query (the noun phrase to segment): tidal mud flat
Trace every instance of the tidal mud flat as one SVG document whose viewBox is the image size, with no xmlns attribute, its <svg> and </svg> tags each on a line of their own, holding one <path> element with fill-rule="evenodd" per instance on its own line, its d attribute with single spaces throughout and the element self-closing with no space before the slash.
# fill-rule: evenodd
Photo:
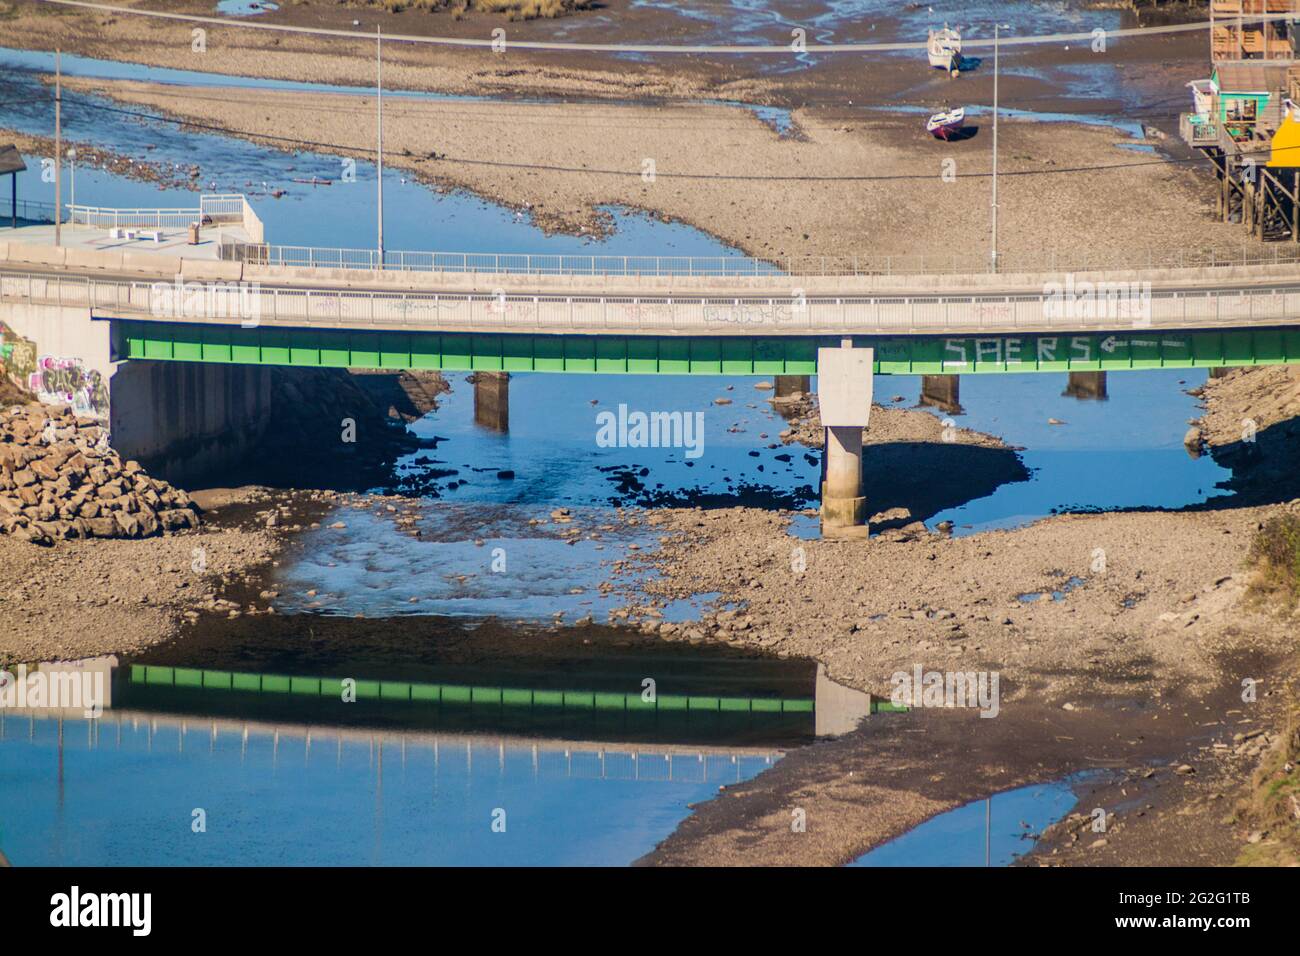
<svg viewBox="0 0 1300 956">
<path fill-rule="evenodd" d="M 926 70 L 923 49 L 867 58 L 852 54 L 797 56 L 747 55 L 630 55 L 586 50 L 534 51 L 509 47 L 510 39 L 621 44 L 762 43 L 787 46 L 795 19 L 716 7 L 695 16 L 660 4 L 614 0 L 563 18 L 507 21 L 497 15 L 472 12 L 457 19 L 445 11 L 392 13 L 364 7 L 317 3 L 286 3 L 257 15 L 256 24 L 371 32 L 378 25 L 389 35 L 489 38 L 498 27 L 507 30 L 507 51 L 391 43 L 386 76 L 394 88 L 510 96 L 666 100 L 728 99 L 785 106 L 897 103 L 911 96 L 938 105 L 957 94 L 969 102 L 989 103 L 992 83 L 987 69 L 964 74 L 957 88 Z M 190 24 L 143 17 L 110 15 L 19 0 L 13 0 L 9 15 L 0 21 L 0 44 L 27 48 L 39 36 L 45 48 L 154 66 L 363 87 L 373 83 L 373 43 L 363 40 L 211 26 L 207 53 L 195 54 Z M 1044 110 L 1072 109 L 1089 102 L 1093 111 L 1124 110 L 1125 98 L 1114 93 L 1080 96 L 1062 87 L 1098 66 L 1097 56 L 1083 43 L 1005 49 L 1001 95 Z M 968 10 L 866 1 L 861 8 L 829 4 L 820 12 L 836 22 L 809 31 L 812 41 L 924 43 L 927 27 L 938 27 L 945 18 L 968 29 L 970 38 L 986 38 L 992 22 L 967 22 Z M 1170 64 L 1204 51 L 1203 37 L 1194 33 L 1114 39 L 1104 64 L 1117 70 L 1137 102 L 1147 101 L 1142 118 L 1164 113 L 1161 98 L 1181 89 L 1181 80 L 1168 74 Z M 1025 1 L 1011 10 L 1021 34 L 1137 25 L 1131 14 Z M 212 15 L 211 3 L 185 2 L 170 5 L 170 12 Z M 815 5 L 798 14 L 817 15 Z"/>
</svg>

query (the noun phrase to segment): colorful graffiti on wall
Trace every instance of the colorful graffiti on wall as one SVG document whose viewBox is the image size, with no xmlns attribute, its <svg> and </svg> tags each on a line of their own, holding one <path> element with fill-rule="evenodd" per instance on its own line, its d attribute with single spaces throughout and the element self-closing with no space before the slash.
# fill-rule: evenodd
<svg viewBox="0 0 1300 956">
<path fill-rule="evenodd" d="M 0 321 L 0 366 L 10 381 L 32 393 L 39 401 L 49 404 L 71 405 L 76 414 L 107 421 L 109 413 L 109 395 L 106 381 L 98 370 L 87 368 L 81 359 L 48 355 L 38 356 L 36 344 L 13 331 L 8 325 Z"/>
<path fill-rule="evenodd" d="M 44 404 L 70 404 L 76 414 L 106 420 L 109 413 L 109 394 L 107 385 L 99 371 L 85 366 L 80 358 L 66 358 L 46 355 L 38 358 L 35 369 L 29 376 L 27 386 Z"/>
<path fill-rule="evenodd" d="M 36 371 L 37 355 L 35 343 L 17 334 L 4 323 L 0 321 L 0 361 L 5 373 L 14 384 L 26 388 L 31 375 Z"/>
</svg>

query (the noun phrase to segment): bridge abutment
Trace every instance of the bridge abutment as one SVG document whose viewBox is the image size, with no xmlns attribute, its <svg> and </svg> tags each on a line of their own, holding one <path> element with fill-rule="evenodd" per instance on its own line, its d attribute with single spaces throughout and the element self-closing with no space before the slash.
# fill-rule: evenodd
<svg viewBox="0 0 1300 956">
<path fill-rule="evenodd" d="M 868 426 L 872 397 L 874 349 L 852 348 L 852 339 L 845 339 L 842 348 L 818 349 L 818 371 L 819 395 L 822 423 L 825 428 L 824 477 L 821 492 L 821 523 L 823 531 L 843 533 L 851 528 L 867 534 L 866 500 L 862 493 L 862 461 L 863 431 Z"/>
<path fill-rule="evenodd" d="M 269 367 L 166 361 L 117 361 L 111 321 L 94 320 L 85 306 L 63 306 L 16 302 L 0 302 L 0 332 L 4 372 L 44 404 L 70 405 L 78 415 L 98 419 L 109 428 L 111 444 L 124 458 L 138 460 L 157 476 L 182 485 L 207 474 L 240 464 L 271 419 Z"/>
<path fill-rule="evenodd" d="M 120 364 L 110 383 L 110 432 L 113 445 L 123 457 L 139 460 L 149 471 L 183 486 L 241 464 L 270 424 L 272 415 L 271 372 L 270 367 L 165 361 L 132 361 Z"/>
</svg>

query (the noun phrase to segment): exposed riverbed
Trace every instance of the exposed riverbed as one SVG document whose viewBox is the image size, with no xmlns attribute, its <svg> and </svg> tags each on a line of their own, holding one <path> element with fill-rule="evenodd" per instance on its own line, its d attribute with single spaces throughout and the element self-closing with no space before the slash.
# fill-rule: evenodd
<svg viewBox="0 0 1300 956">
<path fill-rule="evenodd" d="M 0 846 L 14 862 L 595 863 L 729 861 L 748 832 L 747 861 L 845 862 L 934 815 L 990 794 L 1116 765 L 1135 778 L 1264 715 L 1224 712 L 1243 675 L 1266 674 L 1286 645 L 1285 625 L 1241 610 L 1248 544 L 1257 522 L 1300 493 L 1285 467 L 1249 481 L 1250 448 L 1193 458 L 1182 445 L 1205 372 L 1112 373 L 1106 402 L 1066 397 L 1061 375 L 964 377 L 960 413 L 918 408 L 919 379 L 880 377 L 865 476 L 877 538 L 861 544 L 820 540 L 813 515 L 820 469 L 815 408 L 772 405 L 758 377 L 513 376 L 508 427 L 475 425 L 472 386 L 462 378 L 408 429 L 431 446 L 405 456 L 381 488 L 401 496 L 213 491 L 207 531 L 147 542 L 78 542 L 39 552 L 5 539 L 2 659 L 30 661 L 117 652 L 121 712 L 96 725 L 5 719 L 0 800 L 37 791 L 42 799 L 4 807 Z M 565 104 L 490 100 L 462 95 L 393 97 L 385 231 L 390 248 L 721 256 L 857 251 L 865 234 L 879 253 L 984 248 L 985 184 L 919 185 L 896 216 L 901 187 L 855 181 L 863 168 L 910 176 L 927 142 L 910 114 L 867 113 L 846 103 L 761 117 L 736 105 Z M 247 192 L 275 243 L 369 247 L 376 173 L 357 144 L 370 141 L 366 78 L 340 62 L 327 78 L 351 91 L 249 80 L 230 88 L 157 49 L 177 72 L 128 86 L 134 67 L 69 58 L 63 117 L 69 142 L 106 142 L 146 171 L 79 167 L 77 201 L 107 206 L 193 206 L 194 189 Z M 1203 219 L 1194 177 L 1131 154 L 1133 93 L 1109 67 L 1023 62 L 1010 73 L 1029 115 L 1002 128 L 1008 153 L 1026 174 L 1003 200 L 1025 254 L 1071 241 L 1080 249 L 1241 237 Z M 817 660 L 848 687 L 887 695 L 891 673 L 917 665 L 1002 672 L 1004 720 L 931 713 L 871 717 L 858 733 L 812 746 Z M 597 415 L 623 406 L 701 416 L 700 451 L 604 446 Z M 48 134 L 48 54 L 11 53 L 0 125 L 34 137 Z M 1042 217 L 1035 172 L 1079 157 L 1134 165 L 1052 191 L 1054 218 Z M 1107 121 L 1038 123 L 1062 105 L 1030 94 L 1068 69 Z M 567 166 L 613 162 L 629 191 L 591 172 L 438 165 L 429 151 L 546 165 L 548 148 Z M 731 183 L 639 179 L 646 155 L 669 175 L 701 155 L 736 164 Z M 736 18 L 691 28 L 699 36 L 777 36 L 790 26 L 743 7 Z M 323 682 L 352 674 L 377 686 L 377 698 L 342 717 Z M 914 109 L 954 89 L 897 57 L 889 76 L 913 87 Z M 1277 439 L 1294 413 L 1288 384 L 1267 387 L 1260 431 Z M 647 677 L 685 707 L 639 725 L 633 713 Z M 1220 401 L 1206 428 L 1222 447 L 1253 400 Z M 844 180 L 759 186 L 743 174 L 757 164 Z M 870 4 L 823 12 L 822 30 L 862 29 Z M 18 186 L 23 198 L 53 200 L 34 151 Z M 793 800 L 808 806 L 817 827 L 803 844 L 786 842 Z M 130 768 L 139 775 L 106 806 L 86 796 Z M 695 75 L 690 99 L 728 99 L 737 89 Z M 224 842 L 192 839 L 191 812 L 201 805 Z M 1194 845 L 1205 861 L 1230 849 L 1230 837 Z M 167 115 L 226 126 L 238 135 L 175 125 Z M 881 34 L 922 29 L 916 10 Z M 121 834 L 161 833 L 148 851 Z M 357 158 L 357 183 L 339 180 L 347 156 Z M 1162 768 L 1155 778 L 1173 792 L 1185 781 Z M 1038 26 L 1079 21 L 1052 8 Z M 248 110 L 248 89 L 276 109 Z M 558 25 L 578 37 L 592 18 Z M 609 158 L 614 127 L 626 154 Z"/>
</svg>

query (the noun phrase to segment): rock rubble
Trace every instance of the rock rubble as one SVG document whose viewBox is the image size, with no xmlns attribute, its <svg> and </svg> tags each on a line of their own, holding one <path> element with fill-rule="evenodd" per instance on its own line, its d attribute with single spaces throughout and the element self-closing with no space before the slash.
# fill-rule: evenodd
<svg viewBox="0 0 1300 956">
<path fill-rule="evenodd" d="M 70 408 L 27 403 L 0 410 L 0 532 L 41 545 L 68 538 L 141 538 L 199 527 L 199 513 L 186 493 L 148 475 L 138 461 L 125 461 L 108 445 L 106 428 L 96 419 L 76 416 Z"/>
</svg>

